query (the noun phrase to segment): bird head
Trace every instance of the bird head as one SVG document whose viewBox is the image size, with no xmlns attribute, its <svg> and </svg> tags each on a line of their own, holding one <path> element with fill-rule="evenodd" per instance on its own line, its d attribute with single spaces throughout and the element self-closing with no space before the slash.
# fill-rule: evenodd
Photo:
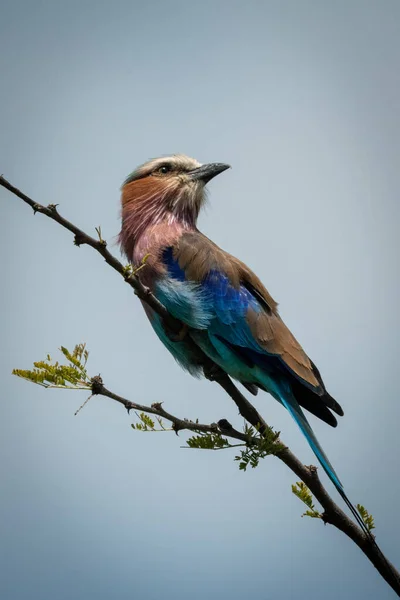
<svg viewBox="0 0 400 600">
<path fill-rule="evenodd" d="M 218 163 L 202 164 L 192 158 L 182 155 L 174 155 L 168 157 L 156 158 L 140 166 L 128 176 L 122 187 L 122 229 L 129 229 L 125 233 L 136 238 L 140 232 L 148 226 L 162 222 L 179 222 L 186 226 L 195 226 L 199 211 L 205 199 L 205 186 L 214 177 L 229 168 L 229 165 Z"/>
</svg>

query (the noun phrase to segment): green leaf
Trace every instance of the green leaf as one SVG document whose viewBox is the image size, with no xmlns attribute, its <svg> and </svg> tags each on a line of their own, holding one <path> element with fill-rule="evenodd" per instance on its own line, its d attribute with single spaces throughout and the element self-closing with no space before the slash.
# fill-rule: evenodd
<svg viewBox="0 0 400 600">
<path fill-rule="evenodd" d="M 367 510 L 363 505 L 359 504 L 356 505 L 358 511 L 360 514 L 362 519 L 368 530 L 369 531 L 370 531 L 375 528 L 374 519 L 373 517 Z"/>
<path fill-rule="evenodd" d="M 313 502 L 312 495 L 308 487 L 304 484 L 301 480 L 300 482 L 296 482 L 296 484 L 292 486 L 292 493 L 298 497 L 309 509 L 301 516 L 308 516 L 312 518 L 321 518 L 322 516 L 320 512 L 315 509 Z"/>
<path fill-rule="evenodd" d="M 148 432 L 149 431 L 171 431 L 171 428 L 166 428 L 161 418 L 157 416 L 155 416 L 161 428 L 155 428 L 155 423 L 151 417 L 147 414 L 143 412 L 139 413 L 135 412 L 135 413 L 139 420 L 139 423 L 134 423 L 130 426 L 135 430 Z"/>
<path fill-rule="evenodd" d="M 85 344 L 77 344 L 72 353 L 66 348 L 62 346 L 60 350 L 70 364 L 63 365 L 52 361 L 51 356 L 47 353 L 46 360 L 33 362 L 33 370 L 13 369 L 12 373 L 17 376 L 42 386 L 47 387 L 58 387 L 72 389 L 91 389 L 91 384 L 85 368 L 88 356 L 88 352 L 85 347 Z M 82 362 L 82 355 L 84 359 Z"/>
<path fill-rule="evenodd" d="M 308 516 L 311 518 L 321 518 L 321 514 L 318 511 L 314 510 L 308 510 L 303 513 L 302 517 L 304 516 Z"/>
<path fill-rule="evenodd" d="M 248 439 L 248 443 L 243 451 L 241 451 L 239 455 L 235 457 L 235 460 L 239 462 L 239 469 L 245 472 L 248 466 L 255 468 L 259 465 L 259 461 L 270 455 L 276 455 L 286 447 L 279 442 L 279 438 L 280 432 L 276 432 L 271 427 L 267 427 L 261 436 L 260 432 L 261 426 L 254 428 L 245 424 L 244 427 L 244 432 Z M 257 438 L 257 444 L 254 443 L 254 438 Z"/>
<path fill-rule="evenodd" d="M 217 433 L 200 433 L 199 435 L 191 436 L 187 441 L 188 448 L 207 449 L 219 449 L 231 447 L 227 439 L 223 437 Z"/>
</svg>

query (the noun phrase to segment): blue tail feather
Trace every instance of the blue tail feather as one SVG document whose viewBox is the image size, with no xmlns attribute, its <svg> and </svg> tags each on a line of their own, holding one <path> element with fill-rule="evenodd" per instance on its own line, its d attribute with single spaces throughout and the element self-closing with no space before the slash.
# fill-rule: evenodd
<svg viewBox="0 0 400 600">
<path fill-rule="evenodd" d="M 294 419 L 302 432 L 326 473 L 339 492 L 343 492 L 343 486 L 338 477 L 334 469 L 318 441 L 302 410 L 294 396 L 292 396 L 288 400 L 283 393 L 280 397 L 282 403 Z"/>
<path fill-rule="evenodd" d="M 304 435 L 323 468 L 353 515 L 359 525 L 375 546 L 376 544 L 374 538 L 368 529 L 357 511 L 345 493 L 343 486 L 331 464 L 318 441 L 302 410 L 293 395 L 289 395 L 289 400 L 284 394 L 280 394 L 279 398 L 294 419 Z"/>
</svg>

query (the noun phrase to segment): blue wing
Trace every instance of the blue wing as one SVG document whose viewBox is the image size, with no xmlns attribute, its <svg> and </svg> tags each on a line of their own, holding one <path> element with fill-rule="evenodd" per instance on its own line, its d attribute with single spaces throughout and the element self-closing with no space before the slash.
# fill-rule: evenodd
<svg viewBox="0 0 400 600">
<path fill-rule="evenodd" d="M 236 288 L 231 284 L 227 275 L 215 269 L 210 269 L 204 279 L 200 282 L 187 279 L 185 272 L 174 258 L 172 248 L 167 248 L 163 254 L 163 261 L 167 268 L 167 275 L 156 283 L 155 295 L 164 305 L 170 313 L 194 329 L 207 330 L 210 337 L 215 336 L 219 337 L 234 345 L 264 353 L 264 351 L 253 337 L 246 319 L 246 314 L 250 306 L 257 312 L 263 309 L 255 297 L 242 285 Z"/>
</svg>

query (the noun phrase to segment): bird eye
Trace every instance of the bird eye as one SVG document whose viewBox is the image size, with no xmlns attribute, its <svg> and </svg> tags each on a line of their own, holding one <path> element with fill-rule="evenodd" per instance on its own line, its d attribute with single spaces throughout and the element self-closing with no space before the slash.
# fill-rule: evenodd
<svg viewBox="0 0 400 600">
<path fill-rule="evenodd" d="M 162 165 L 158 170 L 159 173 L 164 174 L 165 174 L 171 171 L 171 166 L 169 165 Z"/>
</svg>

